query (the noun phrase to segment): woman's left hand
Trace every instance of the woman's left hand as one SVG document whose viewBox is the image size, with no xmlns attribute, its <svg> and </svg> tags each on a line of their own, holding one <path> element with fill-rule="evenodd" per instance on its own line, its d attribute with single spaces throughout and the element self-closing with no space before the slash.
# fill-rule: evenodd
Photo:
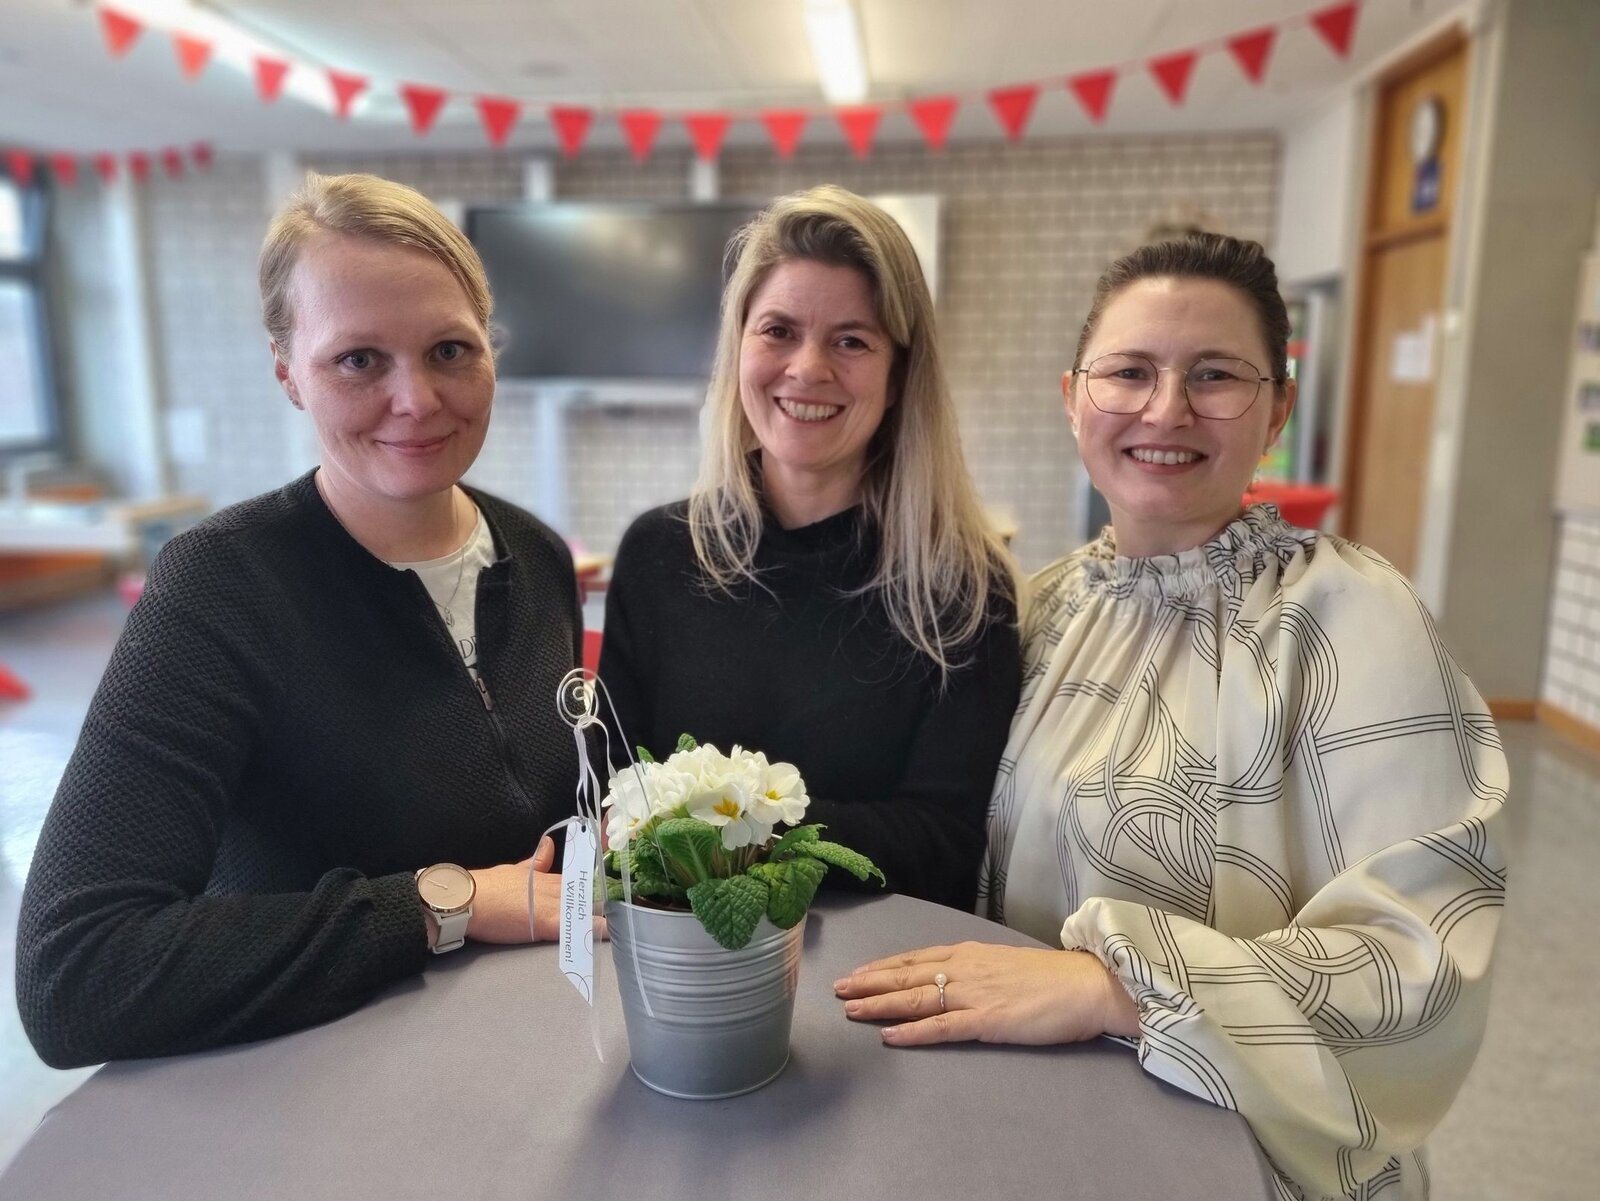
<svg viewBox="0 0 1600 1201">
<path fill-rule="evenodd" d="M 562 878 L 559 872 L 553 871 L 555 851 L 554 842 L 546 835 L 541 840 L 534 855 L 527 860 L 471 871 L 476 884 L 473 912 L 468 925 L 467 936 L 477 941 L 502 944 L 557 940 L 560 936 L 561 894 Z M 597 921 L 597 935 L 602 938 L 609 936 L 604 918 Z M 530 878 L 533 895 L 534 920 L 530 929 Z"/>
<path fill-rule="evenodd" d="M 1137 1037 L 1139 1030 L 1137 1008 L 1120 981 L 1091 953 L 968 942 L 952 946 L 935 946 L 880 959 L 835 982 L 835 994 L 845 1001 L 846 1015 L 853 1020 L 896 1021 L 881 1032 L 886 1044 L 908 1046 L 967 1040 L 1038 1045 L 1081 1041 L 1107 1033 Z M 945 975 L 943 1010 L 935 975 Z"/>
</svg>

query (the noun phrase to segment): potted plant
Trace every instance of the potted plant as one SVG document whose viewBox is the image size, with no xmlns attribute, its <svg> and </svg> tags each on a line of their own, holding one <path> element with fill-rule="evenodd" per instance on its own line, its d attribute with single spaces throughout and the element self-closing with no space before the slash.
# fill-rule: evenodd
<svg viewBox="0 0 1600 1201">
<path fill-rule="evenodd" d="M 786 1066 L 804 919 L 824 874 L 835 865 L 863 880 L 884 875 L 865 856 L 820 837 L 823 826 L 802 823 L 809 800 L 798 769 L 736 746 L 728 754 L 684 735 L 672 756 L 659 763 L 640 748 L 640 763 L 615 774 L 603 806 L 606 811 L 608 924 L 635 1074 L 648 1086 L 669 1095 L 700 1099 L 738 1095 L 767 1084 Z"/>
</svg>

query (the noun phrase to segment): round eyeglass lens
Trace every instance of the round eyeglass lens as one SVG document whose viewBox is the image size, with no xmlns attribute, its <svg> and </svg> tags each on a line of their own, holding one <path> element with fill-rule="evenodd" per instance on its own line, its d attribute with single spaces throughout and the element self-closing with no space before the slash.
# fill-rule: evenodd
<svg viewBox="0 0 1600 1201">
<path fill-rule="evenodd" d="M 1233 419 L 1243 415 L 1254 403 L 1260 388 L 1260 373 L 1254 365 L 1244 360 L 1229 358 L 1208 358 L 1196 362 L 1185 375 L 1185 387 L 1190 406 L 1196 415 L 1216 419 Z"/>
<path fill-rule="evenodd" d="M 1154 363 L 1142 356 L 1117 353 L 1101 356 L 1091 361 L 1085 369 L 1086 386 L 1091 402 L 1104 412 L 1118 414 L 1134 413 L 1144 408 L 1153 394 L 1158 376 Z"/>
</svg>

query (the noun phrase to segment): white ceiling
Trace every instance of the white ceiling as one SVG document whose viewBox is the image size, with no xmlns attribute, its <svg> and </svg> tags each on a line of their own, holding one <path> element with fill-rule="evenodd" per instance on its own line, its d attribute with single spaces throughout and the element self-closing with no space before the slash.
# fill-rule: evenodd
<svg viewBox="0 0 1600 1201">
<path fill-rule="evenodd" d="M 233 19 L 287 58 L 371 75 L 374 93 L 356 120 L 346 123 L 288 96 L 272 107 L 259 103 L 250 77 L 217 61 L 193 84 L 181 78 L 169 37 L 152 27 L 121 60 L 107 54 L 94 7 L 80 0 L 0 0 L 0 145 L 93 152 L 211 141 L 219 151 L 449 149 L 483 146 L 483 137 L 470 102 L 453 98 L 425 141 L 412 136 L 393 88 L 402 80 L 431 84 L 463 94 L 507 94 L 532 106 L 511 137 L 513 146 L 554 145 L 538 105 L 554 102 L 681 111 L 823 105 L 802 25 L 803 0 L 211 0 L 204 7 Z M 874 101 L 955 92 L 966 98 L 951 139 L 1001 137 L 981 95 L 989 87 L 1125 65 L 1104 131 L 1112 134 L 1282 128 L 1321 105 L 1403 45 L 1460 7 L 1463 0 L 1364 0 L 1351 59 L 1339 60 L 1304 22 L 1281 33 L 1263 86 L 1249 84 L 1225 49 L 1200 57 L 1184 107 L 1172 108 L 1142 66 L 1145 59 L 1269 24 L 1300 19 L 1318 0 L 858 0 Z M 1028 132 L 1034 136 L 1085 133 L 1094 128 L 1065 89 L 1052 86 L 1041 96 Z M 891 113 L 880 128 L 880 141 L 917 138 L 909 117 Z M 818 117 L 801 144 L 840 140 L 832 120 Z M 590 145 L 622 145 L 614 122 L 601 118 Z M 730 142 L 760 142 L 766 137 L 752 119 L 735 126 Z M 669 122 L 657 145 L 687 145 L 682 128 Z M 157 0 L 126 0 L 132 12 Z"/>
</svg>

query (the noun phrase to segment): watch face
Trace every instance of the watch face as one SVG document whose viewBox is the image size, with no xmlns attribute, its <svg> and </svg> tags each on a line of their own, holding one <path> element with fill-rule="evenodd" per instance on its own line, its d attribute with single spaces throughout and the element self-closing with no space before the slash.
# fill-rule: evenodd
<svg viewBox="0 0 1600 1201">
<path fill-rule="evenodd" d="M 431 909 L 446 913 L 464 908 L 471 902 L 475 891 L 475 884 L 470 872 L 454 864 L 440 864 L 425 869 L 418 878 L 417 885 L 420 898 Z"/>
</svg>

